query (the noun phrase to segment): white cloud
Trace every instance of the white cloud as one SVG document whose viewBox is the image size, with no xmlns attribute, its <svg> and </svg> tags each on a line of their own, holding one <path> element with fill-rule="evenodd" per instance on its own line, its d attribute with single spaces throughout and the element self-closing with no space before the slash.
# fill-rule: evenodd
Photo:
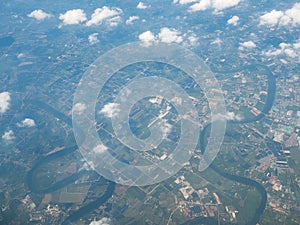
<svg viewBox="0 0 300 225">
<path fill-rule="evenodd" d="M 155 41 L 156 43 L 156 38 L 154 34 L 150 31 L 146 31 L 139 35 L 139 37 L 138 37 L 140 41 L 142 41 L 144 45 L 148 46 L 154 43 Z"/>
<path fill-rule="evenodd" d="M 273 10 L 264 14 L 265 15 L 260 16 L 260 25 L 273 26 L 277 26 L 277 25 L 281 26 L 285 26 L 289 25 L 294 26 L 300 25 L 300 3 L 295 3 L 292 8 L 289 9 L 284 11 L 278 10 Z"/>
<path fill-rule="evenodd" d="M 121 17 L 122 16 L 116 16 L 114 17 L 113 17 L 107 20 L 106 23 L 108 26 L 113 27 L 114 27 L 120 24 L 122 20 Z"/>
<path fill-rule="evenodd" d="M 212 7 L 217 10 L 221 10 L 233 7 L 238 5 L 241 1 L 242 0 L 212 0 Z"/>
<path fill-rule="evenodd" d="M 97 154 L 101 154 L 107 151 L 108 148 L 104 145 L 102 144 L 98 145 L 97 146 L 93 148 L 93 152 Z"/>
<path fill-rule="evenodd" d="M 215 40 L 210 43 L 214 45 L 215 43 L 215 45 L 219 45 L 223 43 L 223 42 L 220 38 L 216 38 Z"/>
<path fill-rule="evenodd" d="M 88 225 L 110 225 L 111 224 L 111 220 L 108 218 L 105 217 L 100 220 L 98 221 L 93 221 Z"/>
<path fill-rule="evenodd" d="M 14 132 L 12 130 L 8 130 L 10 131 L 6 131 L 2 136 L 2 139 L 6 141 L 10 141 L 14 139 L 15 139 Z"/>
<path fill-rule="evenodd" d="M 240 43 L 240 47 L 243 47 L 240 49 L 246 48 L 250 49 L 251 48 L 255 48 L 256 46 L 256 44 L 252 41 L 247 41 Z"/>
<path fill-rule="evenodd" d="M 299 50 L 300 50 L 300 38 L 298 41 L 293 44 L 293 48 Z"/>
<path fill-rule="evenodd" d="M 221 114 L 223 115 L 219 114 L 215 115 L 212 119 L 212 121 L 223 120 L 232 120 L 239 121 L 243 119 L 240 115 L 238 115 L 233 112 L 227 112 L 225 115 Z"/>
<path fill-rule="evenodd" d="M 25 57 L 25 54 L 23 53 L 19 53 L 17 56 L 18 59 Z"/>
<path fill-rule="evenodd" d="M 198 40 L 199 40 L 196 34 L 193 33 L 189 35 L 188 38 L 188 42 L 187 46 L 195 46 L 199 44 Z"/>
<path fill-rule="evenodd" d="M 40 9 L 36 10 L 35 10 L 31 12 L 31 13 L 27 15 L 28 17 L 33 18 L 39 20 L 44 20 L 44 19 L 52 17 L 52 15 L 47 13 Z"/>
<path fill-rule="evenodd" d="M 275 56 L 277 56 L 283 53 L 284 52 L 280 49 L 274 49 L 276 50 L 272 50 L 264 51 L 263 54 L 264 55 L 268 57 Z"/>
<path fill-rule="evenodd" d="M 190 6 L 190 10 L 191 12 L 202 11 L 212 8 L 212 1 L 210 0 L 201 0 L 201 1 Z"/>
<path fill-rule="evenodd" d="M 87 107 L 86 106 L 84 103 L 76 103 L 73 107 L 73 113 L 81 115 L 79 114 L 82 114 Z"/>
<path fill-rule="evenodd" d="M 170 29 L 166 27 L 162 28 L 161 27 L 160 34 L 159 32 L 158 37 L 161 42 L 168 43 L 180 43 L 184 40 L 183 39 L 181 35 L 181 32 L 175 29 Z"/>
<path fill-rule="evenodd" d="M 300 3 L 296 3 L 292 8 L 285 11 L 285 15 L 289 17 L 290 19 L 291 17 L 291 24 L 295 26 L 300 24 Z"/>
<path fill-rule="evenodd" d="M 168 122 L 167 124 L 167 120 L 162 120 L 160 124 L 160 127 L 162 131 L 164 140 L 166 137 L 167 139 L 168 134 L 170 133 L 172 129 L 172 124 L 171 126 Z"/>
<path fill-rule="evenodd" d="M 142 41 L 145 46 L 149 46 L 150 45 L 158 42 L 169 43 L 178 43 L 176 44 L 182 43 L 186 46 L 194 46 L 198 44 L 198 38 L 195 33 L 190 32 L 183 34 L 179 31 L 173 28 L 162 27 L 157 35 L 150 31 L 143 32 L 143 33 L 139 35 L 139 40 Z"/>
<path fill-rule="evenodd" d="M 119 104 L 115 103 L 109 103 L 105 105 L 100 111 L 100 113 L 104 115 L 106 117 L 111 118 L 117 116 L 120 111 L 119 106 Z"/>
<path fill-rule="evenodd" d="M 148 6 L 144 3 L 143 2 L 139 2 L 137 6 L 138 9 L 146 9 L 150 7 Z"/>
<path fill-rule="evenodd" d="M 24 120 L 19 123 L 17 123 L 17 126 L 22 127 L 34 127 L 36 125 L 34 120 L 29 118 L 25 118 Z"/>
<path fill-rule="evenodd" d="M 295 49 L 288 49 L 290 48 L 286 49 L 285 48 L 284 52 L 288 57 L 293 58 L 295 58 L 299 55 L 293 50 Z"/>
<path fill-rule="evenodd" d="M 271 12 L 267 13 L 260 17 L 260 23 L 258 24 L 263 25 L 272 25 L 270 26 L 276 25 L 278 24 L 280 19 L 284 14 L 282 11 L 272 10 Z"/>
<path fill-rule="evenodd" d="M 182 5 L 183 5 L 196 2 L 199 0 L 173 0 L 173 4 L 174 2 L 175 4 L 178 3 Z"/>
<path fill-rule="evenodd" d="M 87 20 L 87 18 L 85 12 L 81 9 L 72 9 L 74 10 L 69 10 L 64 13 L 65 14 L 60 14 L 59 19 L 62 20 L 64 25 L 72 25 L 79 24 Z"/>
<path fill-rule="evenodd" d="M 239 17 L 238 16 L 234 16 L 230 18 L 227 22 L 227 24 L 234 25 L 232 26 L 237 26 L 239 19 Z"/>
<path fill-rule="evenodd" d="M 300 38 L 298 41 L 292 44 L 285 43 L 281 43 L 279 46 L 279 48 L 274 48 L 267 51 L 263 51 L 262 53 L 264 56 L 271 57 L 282 56 L 286 56 L 289 58 L 293 59 L 298 58 L 300 61 Z"/>
<path fill-rule="evenodd" d="M 242 118 L 240 115 L 237 115 L 233 112 L 227 112 L 225 116 L 224 115 L 225 119 L 230 120 L 235 120 L 239 121 L 243 119 Z"/>
<path fill-rule="evenodd" d="M 98 43 L 99 41 L 97 35 L 98 37 L 98 33 L 94 33 L 90 35 L 89 35 L 88 39 L 90 44 L 92 45 Z"/>
<path fill-rule="evenodd" d="M 5 113 L 9 108 L 11 99 L 10 97 L 10 93 L 8 92 L 3 92 L 1 93 L 0 94 L 0 113 Z"/>
<path fill-rule="evenodd" d="M 194 1 L 184 0 L 180 0 L 178 1 L 173 1 L 176 3 L 183 4 L 194 3 L 189 8 L 191 12 L 202 11 L 209 9 L 213 9 L 217 11 L 219 11 L 236 6 L 243 0 L 202 0 Z"/>
<path fill-rule="evenodd" d="M 119 24 L 121 20 L 120 14 L 121 15 L 123 11 L 119 8 L 115 7 L 110 8 L 106 6 L 101 7 L 103 8 L 98 8 L 94 10 L 94 12 L 91 17 L 91 19 L 85 24 L 88 26 L 97 25 L 101 24 L 105 22 L 109 25 L 111 26 L 115 26 Z"/>
<path fill-rule="evenodd" d="M 133 23 L 134 21 L 139 19 L 139 16 L 130 16 L 126 21 L 125 23 L 128 25 L 134 24 Z"/>
</svg>

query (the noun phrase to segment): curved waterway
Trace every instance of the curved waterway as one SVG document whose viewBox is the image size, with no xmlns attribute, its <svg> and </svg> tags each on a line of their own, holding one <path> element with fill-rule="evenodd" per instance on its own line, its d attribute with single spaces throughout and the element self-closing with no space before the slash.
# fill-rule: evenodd
<svg viewBox="0 0 300 225">
<path fill-rule="evenodd" d="M 62 180 L 57 182 L 49 187 L 40 187 L 38 180 L 36 177 L 38 173 L 41 166 L 64 156 L 72 153 L 78 149 L 77 145 L 73 146 L 51 154 L 39 159 L 37 163 L 32 167 L 27 176 L 27 185 L 31 191 L 38 194 L 42 194 L 51 193 L 60 189 L 74 182 L 79 179 L 83 176 L 92 172 L 83 170 L 73 174 L 66 178 Z M 103 195 L 97 198 L 92 202 L 82 207 L 76 211 L 72 213 L 64 220 L 62 224 L 65 225 L 71 224 L 75 222 L 85 215 L 93 211 L 98 208 L 106 202 L 112 195 L 115 189 L 115 183 L 107 180 L 103 178 L 101 184 L 106 183 L 107 187 Z M 33 105 L 45 110 L 63 121 L 67 124 L 71 126 L 72 122 L 70 118 L 62 113 L 56 110 L 50 106 L 43 102 L 35 100 L 26 100 L 25 103 Z"/>
<path fill-rule="evenodd" d="M 32 191 L 39 194 L 51 193 L 72 183 L 87 173 L 87 171 L 82 171 L 74 174 L 56 183 L 52 186 L 43 189 L 38 186 L 35 178 L 39 168 L 44 164 L 63 156 L 71 153 L 77 150 L 76 144 L 75 146 L 61 150 L 61 151 L 51 154 L 39 160 L 28 173 L 27 181 L 29 189 Z M 212 71 L 216 73 L 228 73 L 239 72 L 243 70 L 250 69 L 254 70 L 263 69 L 268 79 L 268 93 L 266 102 L 263 110 L 259 115 L 239 121 L 229 121 L 229 123 L 249 123 L 257 121 L 264 117 L 271 109 L 275 98 L 276 88 L 276 81 L 274 76 L 270 70 L 265 66 L 256 64 L 256 65 L 247 66 L 238 69 L 223 71 Z M 254 187 L 261 195 L 261 201 L 252 219 L 246 225 L 254 225 L 258 223 L 261 216 L 264 212 L 267 200 L 267 193 L 264 187 L 256 181 L 248 178 L 230 174 L 220 169 L 212 163 L 210 167 L 211 168 L 220 175 L 227 179 L 246 185 Z M 63 223 L 63 225 L 71 224 L 87 214 L 98 208 L 106 202 L 113 194 L 115 187 L 115 183 L 110 181 L 106 181 L 108 185 L 105 193 L 94 201 L 81 208 L 67 217 Z M 34 105 L 44 110 L 65 122 L 68 125 L 72 126 L 71 118 L 56 110 L 50 106 L 43 102 L 35 100 L 27 100 L 26 103 Z M 215 220 L 203 218 L 197 218 L 183 224 L 188 225 L 197 224 L 205 222 L 209 224 L 217 224 Z M 207 133 L 209 130 L 210 123 L 203 130 L 200 135 L 200 146 L 205 152 L 205 138 Z"/>
<path fill-rule="evenodd" d="M 264 73 L 267 77 L 267 98 L 263 109 L 259 115 L 248 118 L 238 121 L 228 121 L 228 123 L 235 124 L 240 124 L 251 123 L 257 121 L 261 119 L 268 114 L 272 107 L 275 99 L 276 89 L 276 81 L 275 77 L 268 67 L 263 65 L 257 64 L 246 66 L 232 70 L 220 71 L 215 70 L 212 72 L 225 74 L 238 72 L 249 69 L 252 70 L 258 70 L 262 69 Z M 253 187 L 258 191 L 261 197 L 260 203 L 253 216 L 251 220 L 246 223 L 246 225 L 256 225 L 259 221 L 265 209 L 267 201 L 267 193 L 265 189 L 261 184 L 254 180 L 245 177 L 239 176 L 232 174 L 226 172 L 217 167 L 213 162 L 210 166 L 210 168 L 223 177 L 230 180 L 246 185 Z M 205 149 L 205 141 L 207 134 L 210 130 L 210 123 L 204 127 L 204 128 L 200 135 L 200 148 L 204 153 Z M 203 218 L 197 218 L 195 219 L 184 224 L 185 225 L 200 224 L 203 222 Z M 217 221 L 210 220 L 208 224 L 218 224 Z"/>
</svg>

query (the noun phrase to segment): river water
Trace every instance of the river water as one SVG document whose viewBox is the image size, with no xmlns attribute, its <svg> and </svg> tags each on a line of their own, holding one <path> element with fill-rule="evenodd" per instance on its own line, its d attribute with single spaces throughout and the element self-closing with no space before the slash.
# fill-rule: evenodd
<svg viewBox="0 0 300 225">
<path fill-rule="evenodd" d="M 40 194 L 50 193 L 62 188 L 72 183 L 89 172 L 83 171 L 74 174 L 56 183 L 52 186 L 41 189 L 37 183 L 35 178 L 39 168 L 44 164 L 56 159 L 65 155 L 70 154 L 78 149 L 77 145 L 73 146 L 47 156 L 39 160 L 31 169 L 28 174 L 27 180 L 28 186 L 32 192 Z M 253 65 L 229 71 L 213 71 L 220 73 L 229 73 L 238 72 L 247 69 L 263 69 L 267 75 L 268 81 L 268 93 L 266 102 L 261 114 L 257 116 L 239 121 L 229 121 L 229 123 L 249 123 L 257 121 L 264 117 L 271 109 L 275 98 L 276 88 L 276 80 L 272 73 L 266 66 L 260 65 Z M 261 216 L 264 212 L 267 200 L 267 194 L 265 189 L 261 184 L 254 180 L 244 177 L 233 175 L 219 169 L 216 165 L 212 164 L 210 167 L 220 175 L 227 179 L 246 185 L 254 187 L 261 195 L 261 201 L 252 219 L 246 225 L 254 225 L 258 223 Z M 81 208 L 67 217 L 63 223 L 64 225 L 71 224 L 87 214 L 98 208 L 106 202 L 113 194 L 115 187 L 115 183 L 107 180 L 107 187 L 105 193 L 94 201 Z M 44 110 L 62 120 L 68 125 L 72 126 L 72 122 L 70 118 L 43 102 L 35 100 L 27 100 L 26 103 L 34 105 Z M 214 219 L 197 218 L 184 224 L 185 225 L 191 225 L 206 222 L 209 224 L 218 224 Z M 205 149 L 205 145 L 204 147 L 206 132 L 208 131 L 209 123 L 203 130 L 200 136 L 200 141 L 201 149 Z"/>
</svg>

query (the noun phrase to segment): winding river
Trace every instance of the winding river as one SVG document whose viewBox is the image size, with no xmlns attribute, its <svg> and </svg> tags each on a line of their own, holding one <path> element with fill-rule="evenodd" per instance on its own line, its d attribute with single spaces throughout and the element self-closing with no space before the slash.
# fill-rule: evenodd
<svg viewBox="0 0 300 225">
<path fill-rule="evenodd" d="M 256 70 L 263 69 L 267 78 L 267 98 L 263 109 L 259 115 L 248 118 L 238 121 L 228 121 L 228 123 L 235 124 L 240 124 L 251 123 L 257 121 L 261 119 L 268 114 L 272 107 L 275 99 L 276 89 L 276 81 L 275 77 L 268 67 L 263 65 L 257 64 L 246 66 L 232 70 L 220 71 L 214 70 L 213 72 L 217 73 L 221 73 L 225 74 L 239 72 L 248 69 L 252 70 Z M 253 216 L 251 220 L 246 223 L 246 225 L 256 225 L 259 221 L 265 209 L 267 201 L 267 193 L 265 189 L 261 184 L 254 180 L 245 177 L 239 176 L 232 174 L 226 172 L 217 167 L 213 162 L 210 166 L 210 168 L 220 175 L 227 179 L 246 185 L 253 187 L 258 191 L 261 197 L 261 201 Z M 200 148 L 204 153 L 205 149 L 205 138 L 210 129 L 210 124 L 207 124 L 204 128 L 200 135 Z M 196 219 L 188 222 L 183 225 L 188 225 L 197 224 L 202 222 L 203 218 L 196 218 Z M 209 225 L 210 224 L 218 224 L 217 221 L 210 221 Z"/>
<path fill-rule="evenodd" d="M 46 156 L 38 160 L 38 161 L 30 170 L 27 175 L 27 185 L 31 191 L 38 194 L 42 194 L 51 193 L 60 189 L 74 182 L 83 176 L 92 172 L 83 170 L 73 174 L 66 178 L 57 182 L 49 187 L 41 188 L 38 184 L 36 176 L 38 173 L 41 166 L 59 158 L 66 155 L 70 154 L 74 152 L 79 148 L 75 145 L 64 149 Z M 75 222 L 85 215 L 93 211 L 98 208 L 110 199 L 115 189 L 115 183 L 107 180 L 103 178 L 101 184 L 105 183 L 107 186 L 106 190 L 103 195 L 97 198 L 92 202 L 82 207 L 76 211 L 72 213 L 63 221 L 62 225 L 67 225 L 71 224 Z M 72 121 L 69 117 L 58 111 L 53 108 L 45 103 L 37 100 L 26 100 L 25 103 L 34 105 L 44 110 L 65 122 L 68 125 L 72 126 Z"/>
<path fill-rule="evenodd" d="M 88 171 L 82 171 L 74 174 L 52 185 L 51 187 L 41 188 L 36 184 L 36 175 L 39 169 L 42 165 L 65 155 L 70 154 L 78 149 L 76 144 L 73 146 L 59 151 L 42 158 L 34 165 L 28 173 L 27 182 L 31 191 L 38 194 L 50 193 L 62 188 L 72 183 L 81 177 L 88 173 Z M 260 114 L 254 117 L 245 119 L 240 121 L 229 121 L 229 123 L 249 123 L 257 121 L 264 117 L 271 109 L 275 98 L 276 86 L 276 81 L 274 76 L 267 66 L 260 65 L 253 65 L 229 71 L 213 71 L 219 73 L 230 73 L 237 72 L 248 69 L 263 69 L 266 73 L 268 80 L 268 93 L 266 102 L 264 108 Z M 267 194 L 265 189 L 261 184 L 254 180 L 247 178 L 227 173 L 217 167 L 214 163 L 210 167 L 216 172 L 227 179 L 243 184 L 254 187 L 261 195 L 261 200 L 260 204 L 252 218 L 246 225 L 254 225 L 259 222 L 259 220 L 264 211 L 267 200 Z M 94 201 L 84 206 L 66 218 L 62 225 L 71 224 L 105 203 L 113 194 L 115 187 L 115 183 L 110 181 L 106 180 L 107 186 L 105 193 Z M 37 100 L 26 100 L 25 103 L 34 105 L 42 109 L 60 119 L 70 126 L 72 126 L 71 118 L 56 110 L 45 103 Z M 205 138 L 210 126 L 209 123 L 203 130 L 200 135 L 200 146 L 205 152 Z M 205 218 L 197 218 L 184 224 L 187 225 L 198 224 L 205 221 L 211 224 L 215 224 L 216 221 L 204 219 Z"/>
</svg>

